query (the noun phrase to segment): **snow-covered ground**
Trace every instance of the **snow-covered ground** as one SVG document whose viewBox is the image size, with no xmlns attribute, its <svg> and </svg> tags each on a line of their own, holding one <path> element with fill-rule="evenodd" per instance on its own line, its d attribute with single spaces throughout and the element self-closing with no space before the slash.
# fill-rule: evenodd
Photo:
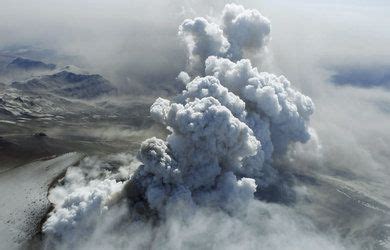
<svg viewBox="0 0 390 250">
<path fill-rule="evenodd" d="M 0 190 L 1 194 L 0 203 L 1 208 L 0 213 L 0 235 L 1 249 L 15 249 L 19 248 L 34 235 L 40 230 L 40 226 L 41 220 L 45 217 L 51 203 L 47 200 L 47 194 L 49 186 L 54 179 L 63 172 L 66 168 L 75 164 L 84 156 L 79 153 L 68 153 L 61 156 L 48 160 L 35 162 L 9 170 L 0 174 Z"/>
</svg>

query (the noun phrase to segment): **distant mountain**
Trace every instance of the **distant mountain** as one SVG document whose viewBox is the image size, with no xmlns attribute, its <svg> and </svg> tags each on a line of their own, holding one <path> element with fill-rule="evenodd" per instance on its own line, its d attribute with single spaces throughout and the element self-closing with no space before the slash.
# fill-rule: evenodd
<svg viewBox="0 0 390 250">
<path fill-rule="evenodd" d="M 28 59 L 20 57 L 14 58 L 16 57 L 9 56 L 5 57 L 0 55 L 0 80 L 8 84 L 14 81 L 22 81 L 38 76 L 45 74 L 49 74 L 53 72 L 53 71 L 57 69 L 55 64 L 47 64 L 43 62 L 35 60 Z M 8 61 L 6 60 L 8 57 Z"/>
<path fill-rule="evenodd" d="M 56 66 L 55 64 L 47 64 L 40 61 L 37 61 L 29 59 L 18 57 L 15 59 L 6 66 L 6 70 L 9 71 L 19 70 L 26 71 L 45 70 L 53 70 L 57 67 Z"/>
<path fill-rule="evenodd" d="M 117 93 L 117 89 L 106 79 L 100 75 L 96 74 L 91 74 L 85 70 L 72 65 L 64 66 L 58 66 L 40 61 L 10 55 L 6 58 L 3 56 L 2 66 L 0 70 L 0 124 L 4 127 L 6 123 L 9 127 L 13 124 L 22 124 L 31 121 L 39 121 L 39 124 L 56 121 L 62 121 L 70 119 L 76 119 L 80 118 L 85 119 L 96 117 L 106 117 L 109 115 L 115 114 L 116 106 L 107 108 L 99 104 L 106 99 L 98 99 L 101 97 Z"/>
<path fill-rule="evenodd" d="M 60 96 L 79 99 L 91 99 L 106 95 L 115 93 L 117 91 L 108 80 L 97 74 L 78 74 L 67 71 L 62 71 L 54 74 L 38 77 L 22 82 L 12 82 L 11 87 L 24 91 L 27 91 L 37 93 L 53 93 Z"/>
</svg>

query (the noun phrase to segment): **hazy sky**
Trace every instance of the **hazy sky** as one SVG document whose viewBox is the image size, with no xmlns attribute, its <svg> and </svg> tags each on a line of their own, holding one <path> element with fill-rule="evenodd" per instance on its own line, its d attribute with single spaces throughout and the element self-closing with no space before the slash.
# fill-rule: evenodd
<svg viewBox="0 0 390 250">
<path fill-rule="evenodd" d="M 244 0 L 236 2 L 258 9 L 271 20 L 271 40 L 267 57 L 263 65 L 264 70 L 286 75 L 294 85 L 313 98 L 317 107 L 313 124 L 322 132 L 321 127 L 326 125 L 325 133 L 329 133 L 331 128 L 346 129 L 354 135 L 348 137 L 349 142 L 365 148 L 365 152 L 376 160 L 387 159 L 390 154 L 386 148 L 390 140 L 390 132 L 386 128 L 389 123 L 388 106 L 390 102 L 390 93 L 379 86 L 373 89 L 361 88 L 351 86 L 337 87 L 328 79 L 339 70 L 362 68 L 370 70 L 373 75 L 377 74 L 375 64 L 382 70 L 390 65 L 390 50 L 387 46 L 390 42 L 390 2 L 378 0 L 374 1 L 356 0 L 340 1 L 311 1 L 305 0 L 293 1 L 258 1 Z M 116 80 L 130 88 L 135 84 L 148 86 L 156 84 L 161 87 L 170 83 L 184 67 L 186 58 L 184 47 L 177 37 L 177 28 L 183 19 L 200 15 L 207 16 L 212 19 L 218 16 L 226 1 L 167 1 L 151 0 L 146 5 L 144 1 L 85 1 L 47 1 L 1 0 L 0 17 L 0 46 L 15 45 L 32 45 L 56 50 L 60 54 L 75 56 L 74 64 L 99 72 L 115 82 Z M 384 138 L 379 144 L 366 138 Z"/>
<path fill-rule="evenodd" d="M 1 37 L 0 46 L 14 44 L 27 45 L 31 44 L 56 50 L 60 52 L 81 57 L 88 66 L 110 71 L 106 67 L 117 69 L 128 63 L 125 67 L 129 70 L 149 67 L 160 73 L 173 68 L 177 71 L 185 57 L 176 37 L 177 27 L 184 18 L 199 15 L 217 15 L 227 1 L 183 1 L 173 0 L 169 1 L 151 0 L 146 5 L 144 1 L 106 1 L 102 0 L 94 1 L 83 0 L 79 1 L 40 0 L 36 1 L 14 0 L 2 0 L 0 12 L 0 31 Z M 275 66 L 288 73 L 290 67 L 296 67 L 302 63 L 321 63 L 323 67 L 332 64 L 383 64 L 389 63 L 390 52 L 387 46 L 390 39 L 389 18 L 390 2 L 381 0 L 371 1 L 358 0 L 338 1 L 309 1 L 305 0 L 291 1 L 262 1 L 244 0 L 239 2 L 248 7 L 256 7 L 272 21 L 272 52 L 275 56 Z M 294 68 L 290 70 L 295 72 L 300 69 Z"/>
</svg>

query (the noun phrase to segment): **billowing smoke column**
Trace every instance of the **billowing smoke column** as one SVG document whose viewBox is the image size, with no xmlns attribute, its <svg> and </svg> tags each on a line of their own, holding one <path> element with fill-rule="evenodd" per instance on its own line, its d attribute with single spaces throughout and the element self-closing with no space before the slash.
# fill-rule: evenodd
<svg viewBox="0 0 390 250">
<path fill-rule="evenodd" d="M 246 9 L 242 6 L 234 4 L 227 4 L 223 10 L 222 25 L 211 23 L 204 18 L 200 17 L 193 19 L 188 19 L 183 22 L 179 28 L 179 34 L 183 39 L 187 46 L 189 56 L 190 68 L 191 73 L 204 72 L 204 62 L 210 56 L 215 56 L 227 58 L 235 62 L 241 59 L 245 53 L 256 53 L 262 50 L 265 46 L 269 39 L 270 29 L 270 21 L 259 13 L 257 10 L 250 10 Z"/>
<path fill-rule="evenodd" d="M 232 223 L 241 225 L 239 217 L 231 221 L 226 215 L 233 216 L 249 207 L 253 207 L 255 192 L 262 192 L 262 188 L 272 183 L 279 173 L 272 167 L 274 159 L 285 154 L 291 144 L 298 142 L 304 143 L 309 139 L 308 122 L 314 106 L 310 98 L 293 89 L 289 81 L 284 77 L 262 72 L 252 66 L 249 59 L 241 59 L 247 54 L 261 52 L 269 39 L 270 22 L 256 10 L 248 10 L 239 5 L 229 4 L 224 8 L 221 25 L 199 18 L 184 20 L 179 29 L 179 35 L 187 45 L 189 57 L 189 73 L 181 72 L 178 78 L 187 84 L 184 91 L 172 100 L 158 98 L 151 107 L 150 111 L 153 119 L 166 127 L 170 133 L 165 140 L 154 138 L 148 139 L 142 143 L 138 158 L 141 162 L 133 172 L 133 158 L 119 157 L 121 164 L 94 163 L 87 159 L 83 163 L 87 171 L 70 168 L 64 180 L 65 184 L 52 190 L 50 197 L 56 207 L 42 228 L 47 235 L 59 235 L 64 241 L 75 242 L 74 237 L 81 237 L 86 234 L 84 228 L 100 231 L 96 227 L 104 224 L 100 216 L 116 210 L 109 206 L 116 200 L 126 201 L 127 214 L 138 215 L 162 219 L 157 229 L 149 230 L 151 239 L 157 245 L 162 242 L 153 238 L 163 237 L 166 244 L 166 232 L 176 225 L 177 217 L 186 218 L 188 222 L 180 226 L 197 229 L 196 220 L 187 214 L 197 214 L 204 209 L 210 209 L 224 215 L 218 215 L 212 220 Z M 103 174 L 96 175 L 97 179 L 91 177 L 91 169 L 100 167 Z M 115 233 L 127 232 L 123 226 L 114 226 L 110 225 L 108 231 L 119 228 Z M 251 217 L 244 216 L 242 225 L 250 225 Z M 129 221 L 125 215 L 126 219 L 118 218 L 120 222 Z M 110 166 L 122 166 L 118 171 Z M 188 235 L 197 235 L 197 231 L 191 231 Z M 79 234 L 74 231 L 78 228 L 84 232 Z M 116 178 L 116 172 L 121 173 L 121 178 Z M 254 218 L 261 213 L 254 212 Z M 178 239 L 168 237 L 168 241 Z M 128 177 L 123 177 L 123 173 L 127 173 Z M 153 248 L 147 245 L 141 248 Z"/>
<path fill-rule="evenodd" d="M 179 202 L 189 207 L 200 205 L 216 207 L 232 213 L 252 199 L 257 187 L 266 186 L 277 173 L 272 167 L 272 159 L 285 153 L 290 144 L 296 142 L 305 142 L 310 138 L 307 124 L 314 107 L 310 98 L 293 89 L 289 81 L 284 77 L 258 71 L 248 59 L 241 59 L 246 52 L 259 52 L 269 40 L 270 22 L 256 10 L 247 10 L 235 4 L 229 4 L 223 9 L 222 26 L 210 22 L 203 18 L 186 19 L 179 28 L 179 34 L 187 45 L 191 75 L 195 72 L 203 72 L 204 76 L 197 76 L 193 79 L 185 72 L 180 74 L 180 79 L 185 79 L 186 89 L 171 101 L 159 97 L 151 107 L 152 118 L 166 126 L 171 133 L 165 140 L 151 138 L 142 143 L 140 154 L 141 165 L 128 185 L 130 199 L 138 202 L 138 206 L 145 207 L 159 211 L 161 215 L 165 208 Z"/>
</svg>

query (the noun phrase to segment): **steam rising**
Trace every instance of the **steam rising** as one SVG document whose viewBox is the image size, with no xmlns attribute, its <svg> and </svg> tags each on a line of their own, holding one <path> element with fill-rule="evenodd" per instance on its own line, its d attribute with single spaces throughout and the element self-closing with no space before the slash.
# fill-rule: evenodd
<svg viewBox="0 0 390 250">
<path fill-rule="evenodd" d="M 274 159 L 286 154 L 289 147 L 298 142 L 303 143 L 309 140 L 309 118 L 315 108 L 311 99 L 293 88 L 285 77 L 259 71 L 248 59 L 242 59 L 248 54 L 261 52 L 269 40 L 270 22 L 256 10 L 249 10 L 234 4 L 227 4 L 224 9 L 219 24 L 200 17 L 186 20 L 180 25 L 178 34 L 183 40 L 188 50 L 189 73 L 181 72 L 178 78 L 186 84 L 185 90 L 172 100 L 158 98 L 150 108 L 151 118 L 165 126 L 170 133 L 165 140 L 153 137 L 142 143 L 138 158 L 140 162 L 128 155 L 115 155 L 110 159 L 91 161 L 88 157 L 79 168 L 69 168 L 62 185 L 53 189 L 49 197 L 55 207 L 43 227 L 49 246 L 78 248 L 169 249 L 255 249 L 261 246 L 271 249 L 300 249 L 304 248 L 329 249 L 341 249 L 337 241 L 318 235 L 315 228 L 307 221 L 288 209 L 275 204 L 268 204 L 255 199 L 255 194 L 277 180 L 278 172 L 273 166 Z M 290 241 L 289 245 L 284 245 L 283 240 Z"/>
<path fill-rule="evenodd" d="M 247 9 L 240 5 L 232 4 L 227 4 L 223 10 L 222 21 L 222 25 L 211 23 L 204 18 L 200 17 L 185 20 L 179 27 L 179 35 L 185 42 L 188 50 L 190 66 L 193 70 L 197 70 L 203 72 L 204 63 L 207 58 L 212 55 L 231 59 L 233 62 L 241 59 L 245 53 L 257 53 L 264 48 L 269 39 L 270 29 L 270 23 L 268 19 L 260 14 L 257 10 Z"/>
<path fill-rule="evenodd" d="M 259 51 L 264 45 L 269 33 L 269 21 L 256 10 L 246 10 L 241 6 L 230 4 L 225 6 L 223 13 L 223 28 L 202 18 L 186 19 L 179 28 L 179 35 L 184 36 L 189 53 L 190 64 L 194 65 L 195 59 L 205 65 L 206 76 L 197 76 L 186 85 L 186 89 L 172 101 L 160 98 L 155 101 L 150 110 L 153 119 L 166 126 L 171 133 L 165 141 L 155 138 L 148 139 L 141 145 L 140 159 L 143 163 L 130 181 L 129 188 L 138 191 L 131 194 L 131 200 L 141 197 L 144 206 L 157 210 L 161 215 L 168 204 L 179 202 L 189 207 L 200 205 L 217 207 L 233 213 L 253 199 L 257 185 L 267 185 L 277 173 L 271 166 L 273 154 L 284 154 L 291 143 L 298 142 L 306 142 L 309 138 L 307 122 L 315 107 L 310 98 L 291 88 L 290 82 L 283 76 L 278 77 L 268 73 L 259 73 L 249 60 L 240 58 L 245 50 Z M 240 59 L 235 63 L 228 58 Z M 237 30 L 243 30 L 239 35 Z"/>
</svg>

